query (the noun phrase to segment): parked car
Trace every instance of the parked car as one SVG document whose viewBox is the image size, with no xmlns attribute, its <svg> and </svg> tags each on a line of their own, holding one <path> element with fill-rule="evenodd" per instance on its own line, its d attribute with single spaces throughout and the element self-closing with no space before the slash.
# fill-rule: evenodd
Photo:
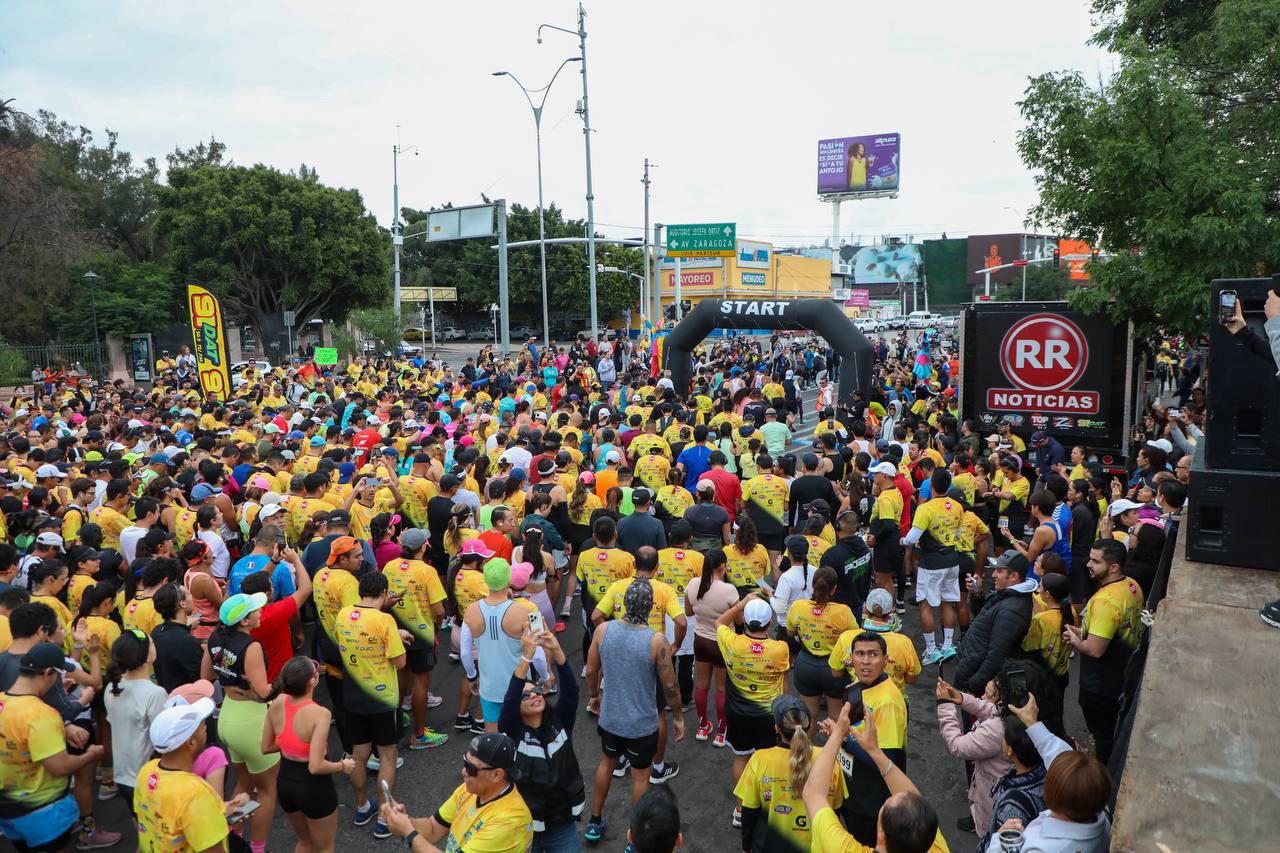
<svg viewBox="0 0 1280 853">
<path fill-rule="evenodd" d="M 512 341 L 526 342 L 530 337 L 537 339 L 541 339 L 542 335 L 542 329 L 527 325 L 512 326 L 509 333 Z"/>
<path fill-rule="evenodd" d="M 469 341 L 493 341 L 494 333 L 493 327 L 478 327 L 467 330 L 465 339 Z"/>
<path fill-rule="evenodd" d="M 447 341 L 466 340 L 466 332 L 462 329 L 454 326 L 450 326 L 437 330 L 437 339 Z"/>
<path fill-rule="evenodd" d="M 246 361 L 233 362 L 230 368 L 230 374 L 234 388 L 239 388 L 244 382 L 242 375 L 243 370 L 250 364 L 254 365 L 259 375 L 264 375 L 273 369 L 268 361 L 262 360 Z"/>
<path fill-rule="evenodd" d="M 912 329 L 926 329 L 932 327 L 941 319 L 940 315 L 934 314 L 928 311 L 919 310 L 909 313 L 907 320 L 907 328 Z"/>
<path fill-rule="evenodd" d="M 413 357 L 421 355 L 423 350 L 420 344 L 414 343 L 407 341 L 401 341 L 397 348 L 397 354 L 406 357 Z"/>
</svg>

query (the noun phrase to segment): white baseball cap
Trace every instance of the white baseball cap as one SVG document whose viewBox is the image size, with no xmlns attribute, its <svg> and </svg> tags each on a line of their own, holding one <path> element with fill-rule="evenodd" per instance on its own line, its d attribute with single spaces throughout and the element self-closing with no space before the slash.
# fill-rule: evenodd
<svg viewBox="0 0 1280 853">
<path fill-rule="evenodd" d="M 757 630 L 767 626 L 774 615 L 772 606 L 762 599 L 756 598 L 747 603 L 744 609 L 743 618 L 748 627 Z"/>
<path fill-rule="evenodd" d="M 1143 504 L 1127 499 L 1121 498 L 1111 503 L 1108 507 L 1108 514 L 1113 517 L 1128 511 L 1142 508 Z"/>
<path fill-rule="evenodd" d="M 259 511 L 258 518 L 264 520 L 273 516 L 281 512 L 285 511 L 285 507 L 279 503 L 264 504 Z"/>
<path fill-rule="evenodd" d="M 193 703 L 164 708 L 153 720 L 150 727 L 150 738 L 156 751 L 162 754 L 170 753 L 189 741 L 204 720 L 213 714 L 216 706 L 211 698 L 201 698 Z"/>
<path fill-rule="evenodd" d="M 36 479 L 44 479 L 52 477 L 57 478 L 66 478 L 67 474 L 63 472 L 55 465 L 50 464 L 40 465 L 36 472 Z"/>
<path fill-rule="evenodd" d="M 1168 439 L 1161 438 L 1153 440 L 1148 440 L 1145 445 L 1162 450 L 1167 454 L 1172 453 L 1173 447 L 1171 442 Z"/>
<path fill-rule="evenodd" d="M 139 429 L 145 426 L 144 422 L 140 420 L 135 418 L 128 421 L 127 426 L 130 429 Z"/>
<path fill-rule="evenodd" d="M 56 547 L 60 552 L 64 550 L 64 541 L 61 535 L 51 532 L 39 533 L 35 540 L 36 544 L 48 547 Z"/>
<path fill-rule="evenodd" d="M 619 452 L 615 450 L 611 450 L 605 455 L 606 462 L 621 463 L 621 456 Z"/>
<path fill-rule="evenodd" d="M 370 415 L 366 420 L 366 424 L 373 426 L 380 425 L 382 422 L 380 418 L 376 415 Z"/>
<path fill-rule="evenodd" d="M 890 462 L 881 462 L 876 465 L 871 467 L 869 473 L 873 474 L 883 474 L 890 477 L 896 477 L 898 472 L 898 468 Z"/>
</svg>

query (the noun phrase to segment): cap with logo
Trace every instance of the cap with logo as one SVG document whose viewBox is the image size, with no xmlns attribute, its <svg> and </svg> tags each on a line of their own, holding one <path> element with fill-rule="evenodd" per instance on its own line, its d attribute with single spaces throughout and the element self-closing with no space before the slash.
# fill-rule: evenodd
<svg viewBox="0 0 1280 853">
<path fill-rule="evenodd" d="M 472 739 L 469 751 L 478 759 L 491 768 L 509 770 L 515 765 L 516 749 L 514 742 L 506 734 L 494 732 L 479 735 Z"/>
<path fill-rule="evenodd" d="M 156 751 L 165 754 L 172 752 L 188 742 L 195 734 L 199 727 L 214 711 L 216 706 L 211 698 L 198 698 L 194 703 L 173 705 L 160 711 L 152 722 L 149 731 L 151 741 Z"/>
<path fill-rule="evenodd" d="M 268 603 L 266 593 L 240 593 L 231 596 L 224 600 L 219 609 L 219 619 L 224 625 L 233 626 L 238 624 L 253 613 L 262 608 Z"/>
</svg>

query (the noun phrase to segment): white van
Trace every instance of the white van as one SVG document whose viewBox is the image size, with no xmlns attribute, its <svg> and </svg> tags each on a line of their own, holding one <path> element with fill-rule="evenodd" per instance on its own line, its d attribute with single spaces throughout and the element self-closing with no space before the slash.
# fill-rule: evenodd
<svg viewBox="0 0 1280 853">
<path fill-rule="evenodd" d="M 941 320 L 941 316 L 930 312 L 921 310 L 912 312 L 908 315 L 907 322 L 907 328 L 912 329 L 926 329 L 937 324 Z"/>
</svg>

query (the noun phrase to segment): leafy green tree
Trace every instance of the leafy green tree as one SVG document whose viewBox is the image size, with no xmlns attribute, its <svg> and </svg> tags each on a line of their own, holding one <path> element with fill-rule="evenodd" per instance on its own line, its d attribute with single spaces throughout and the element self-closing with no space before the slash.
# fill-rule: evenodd
<svg viewBox="0 0 1280 853">
<path fill-rule="evenodd" d="M 227 313 L 256 321 L 289 309 L 296 312 L 298 327 L 313 319 L 342 320 L 356 307 L 386 302 L 390 292 L 388 237 L 368 213 L 358 191 L 323 186 L 312 169 L 300 175 L 285 174 L 261 164 L 252 167 L 203 165 L 169 171 L 169 186 L 162 189 L 155 229 L 169 243 L 168 261 L 180 276 L 202 280 L 224 300 Z"/>
<path fill-rule="evenodd" d="M 353 311 L 350 318 L 353 325 L 359 330 L 362 341 L 374 341 L 379 352 L 395 350 L 401 340 L 401 325 L 390 305 L 383 307 L 363 308 Z"/>
<path fill-rule="evenodd" d="M 1048 264 L 1029 264 L 1026 268 L 1026 301 L 1058 301 L 1066 299 L 1073 290 L 1073 285 L 1069 276 L 1069 271 L 1065 265 L 1055 270 Z M 995 295 L 995 301 L 1021 301 L 1023 293 L 1021 277 L 1010 284 L 1000 286 Z"/>
<path fill-rule="evenodd" d="M 78 340 L 91 341 L 93 336 L 93 305 L 95 300 L 99 328 L 102 335 L 124 335 L 158 329 L 186 317 L 185 287 L 171 268 L 160 262 L 134 263 L 117 254 L 110 256 L 100 256 L 85 266 L 78 265 L 72 269 L 72 286 L 78 288 L 77 295 L 60 313 L 59 328 L 64 340 Z M 82 274 L 90 269 L 98 275 L 91 298 Z"/>
<path fill-rule="evenodd" d="M 457 286 L 459 303 L 464 313 L 487 309 L 488 304 L 498 302 L 498 258 L 493 238 L 433 243 L 411 238 L 405 242 L 402 265 L 406 285 Z M 558 315 L 589 316 L 589 281 L 586 244 L 563 244 L 547 246 L 548 302 L 553 323 Z M 539 246 L 535 245 L 508 250 L 509 298 L 513 317 L 541 326 L 541 283 Z M 630 276 L 598 275 L 597 306 L 601 321 L 615 318 L 638 303 L 639 287 Z M 538 239 L 537 208 L 509 203 L 507 228 L 509 243 Z M 597 263 L 640 272 L 643 254 L 637 249 L 597 242 Z M 562 209 L 551 203 L 544 212 L 546 238 L 586 236 L 585 220 L 565 219 Z M 427 211 L 404 208 L 405 233 L 410 234 L 425 229 Z"/>
<path fill-rule="evenodd" d="M 1036 222 L 1098 245 L 1111 257 L 1090 265 L 1093 286 L 1074 291 L 1071 302 L 1087 311 L 1106 311 L 1115 321 L 1134 320 L 1144 336 L 1158 326 L 1187 333 L 1203 332 L 1208 316 L 1207 284 L 1213 278 L 1255 275 L 1275 270 L 1280 259 L 1280 160 L 1274 147 L 1280 132 L 1280 5 L 1274 0 L 1094 0 L 1094 12 L 1101 23 L 1093 41 L 1118 55 L 1117 71 L 1096 85 L 1074 72 L 1049 73 L 1032 79 L 1020 105 L 1026 125 L 1019 138 L 1020 155 L 1036 173 L 1041 199 L 1031 213 Z"/>
</svg>

